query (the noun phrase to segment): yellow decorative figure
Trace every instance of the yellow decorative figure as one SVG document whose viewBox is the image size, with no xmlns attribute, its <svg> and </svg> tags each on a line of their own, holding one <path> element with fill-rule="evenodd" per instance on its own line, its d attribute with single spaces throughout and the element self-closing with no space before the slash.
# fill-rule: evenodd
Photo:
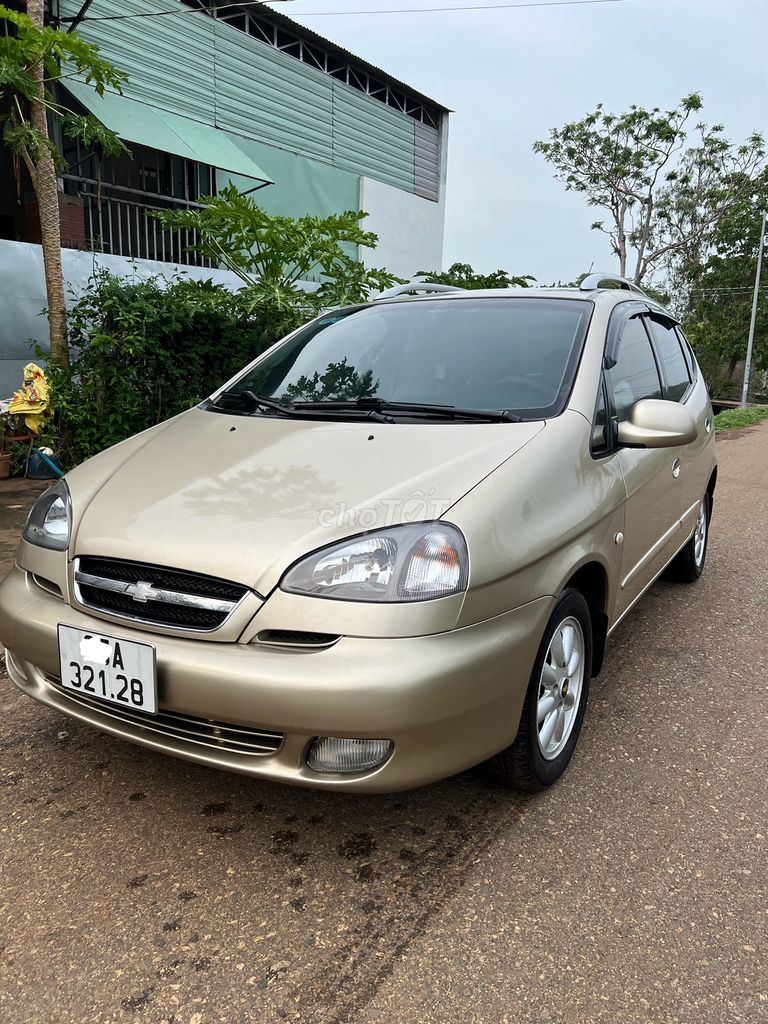
<svg viewBox="0 0 768 1024">
<path fill-rule="evenodd" d="M 13 415 L 23 415 L 26 426 L 35 434 L 42 429 L 45 417 L 49 414 L 49 386 L 44 372 L 37 364 L 29 363 L 24 367 L 23 386 L 13 394 L 8 406 L 8 414 Z"/>
</svg>

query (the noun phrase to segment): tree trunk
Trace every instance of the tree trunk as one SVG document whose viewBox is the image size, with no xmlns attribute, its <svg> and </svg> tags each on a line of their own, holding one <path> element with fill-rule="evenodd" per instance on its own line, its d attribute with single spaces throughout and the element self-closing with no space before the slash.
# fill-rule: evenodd
<svg viewBox="0 0 768 1024">
<path fill-rule="evenodd" d="M 621 203 L 615 211 L 615 217 L 617 233 L 617 254 L 619 258 L 619 276 L 626 277 L 627 257 L 627 239 L 625 229 L 625 221 L 627 208 L 626 203 Z"/>
<path fill-rule="evenodd" d="M 633 283 L 639 286 L 648 270 L 648 261 L 646 258 L 646 250 L 648 246 L 651 232 L 651 227 L 652 217 L 654 210 L 654 203 L 653 194 L 649 192 L 645 205 L 640 236 L 639 240 L 636 244 L 637 254 Z"/>
<path fill-rule="evenodd" d="M 61 237 L 58 184 L 56 170 L 52 155 L 48 149 L 43 147 L 35 164 L 33 183 L 38 203 L 49 321 L 51 361 L 65 367 L 69 365 L 69 356 L 66 329 L 66 308 L 61 253 Z M 30 101 L 30 120 L 33 127 L 48 139 L 48 127 L 46 110 L 43 103 L 44 91 L 42 62 L 38 62 L 29 70 L 37 86 L 39 101 Z M 26 12 L 35 25 L 42 27 L 44 19 L 44 0 L 28 0 Z"/>
</svg>

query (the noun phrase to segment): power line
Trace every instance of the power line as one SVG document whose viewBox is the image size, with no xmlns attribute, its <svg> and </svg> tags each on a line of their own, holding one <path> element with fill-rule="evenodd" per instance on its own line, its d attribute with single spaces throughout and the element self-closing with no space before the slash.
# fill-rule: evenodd
<svg viewBox="0 0 768 1024">
<path fill-rule="evenodd" d="M 506 10 L 520 8 L 535 8 L 588 5 L 625 2 L 625 0 L 536 0 L 536 2 L 473 5 L 438 7 L 389 9 L 373 10 L 346 10 L 306 12 L 296 12 L 295 18 L 334 16 L 387 15 L 394 14 L 441 13 L 449 12 Z"/>
<path fill-rule="evenodd" d="M 704 285 L 691 288 L 690 291 L 703 291 L 710 292 L 714 291 L 723 292 L 741 292 L 748 291 L 751 295 L 752 287 L 747 287 L 745 288 L 733 286 L 708 286 Z"/>
<path fill-rule="evenodd" d="M 216 11 L 247 7 L 249 8 L 262 7 L 266 10 L 270 9 L 266 4 L 271 3 L 289 2 L 289 0 L 242 0 L 242 2 L 223 3 L 216 6 L 200 7 L 186 7 L 180 5 L 178 9 L 167 11 L 153 11 L 114 15 L 106 15 L 94 17 L 86 16 L 80 17 L 78 21 L 91 23 L 142 18 L 185 15 L 194 14 L 209 14 Z M 74 22 L 75 18 L 61 18 L 61 23 Z"/>
<path fill-rule="evenodd" d="M 530 2 L 415 8 L 386 9 L 378 10 L 349 10 L 296 12 L 296 18 L 314 17 L 436 13 L 503 10 L 622 3 L 626 0 L 530 0 Z M 288 0 L 247 0 L 243 2 L 224 3 L 214 6 L 194 8 L 180 6 L 178 10 L 142 12 L 94 17 L 86 16 L 80 18 L 80 22 L 92 23 L 145 18 L 194 14 L 210 14 L 217 11 L 224 11 L 247 7 L 251 8 L 262 7 L 268 11 L 268 3 L 288 2 Z M 74 19 L 65 18 L 60 20 L 65 23 Z"/>
<path fill-rule="evenodd" d="M 754 289 L 750 288 L 739 289 L 733 288 L 695 288 L 691 290 L 691 294 L 704 295 L 721 295 L 727 298 L 732 297 L 736 297 L 743 294 L 751 295 Z M 762 286 L 761 291 L 768 293 L 768 286 Z"/>
</svg>

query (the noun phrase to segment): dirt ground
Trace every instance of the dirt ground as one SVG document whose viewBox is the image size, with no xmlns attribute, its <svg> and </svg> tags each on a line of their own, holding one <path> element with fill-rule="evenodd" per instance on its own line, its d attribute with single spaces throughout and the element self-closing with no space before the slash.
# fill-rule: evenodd
<svg viewBox="0 0 768 1024">
<path fill-rule="evenodd" d="M 613 635 L 604 670 L 594 683 L 580 745 L 567 775 L 547 793 L 528 800 L 493 787 L 479 770 L 414 792 L 388 797 L 317 793 L 260 783 L 169 759 L 104 736 L 24 697 L 3 677 L 0 688 L 0 1018 L 3 1024 L 102 1024 L 106 1022 L 374 1024 L 593 1024 L 757 1024 L 768 1019 L 768 787 L 768 424 L 717 442 L 721 466 L 706 573 L 694 587 L 658 583 Z M 8 563 L 32 488 L 0 484 L 0 556 Z"/>
</svg>

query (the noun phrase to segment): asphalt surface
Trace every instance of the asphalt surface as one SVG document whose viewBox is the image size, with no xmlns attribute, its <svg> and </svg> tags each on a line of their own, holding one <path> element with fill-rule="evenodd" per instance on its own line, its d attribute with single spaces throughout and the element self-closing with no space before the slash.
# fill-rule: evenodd
<svg viewBox="0 0 768 1024">
<path fill-rule="evenodd" d="M 105 1022 L 376 1024 L 539 1024 L 743 1024 L 768 1021 L 768 789 L 768 424 L 718 442 L 721 470 L 705 577 L 691 588 L 658 583 L 613 636 L 604 671 L 594 683 L 580 744 L 567 775 L 546 794 L 526 799 L 496 788 L 478 771 L 421 790 L 389 797 L 325 794 L 261 784 L 152 754 L 77 724 L 17 693 L 4 677 L 0 685 L 0 1018 L 3 1024 L 101 1024 Z M 0 528 L 12 528 L 22 515 L 0 491 Z"/>
</svg>

